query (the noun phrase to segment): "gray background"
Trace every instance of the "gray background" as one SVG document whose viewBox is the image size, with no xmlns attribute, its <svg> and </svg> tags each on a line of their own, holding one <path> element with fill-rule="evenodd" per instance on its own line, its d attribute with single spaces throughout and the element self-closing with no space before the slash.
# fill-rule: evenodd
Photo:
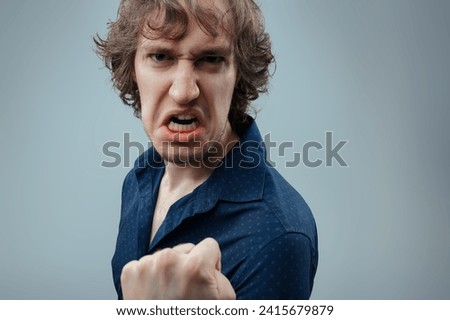
<svg viewBox="0 0 450 320">
<path fill-rule="evenodd" d="M 320 263 L 312 299 L 450 299 L 450 171 L 448 167 L 450 152 L 450 110 L 450 5 L 448 1 L 360 0 L 324 1 L 266 1 L 262 5 L 278 62 L 270 93 L 256 102 L 255 107 L 259 109 L 258 122 L 263 134 L 270 132 L 273 141 L 292 141 L 294 147 L 283 156 L 271 154 L 280 171 L 303 195 L 312 208 L 318 224 L 320 240 Z M 102 145 L 108 141 L 123 141 L 123 133 L 129 132 L 132 140 L 146 144 L 146 138 L 139 122 L 119 100 L 110 83 L 108 74 L 94 53 L 91 37 L 97 32 L 105 36 L 107 20 L 115 17 L 119 1 L 2 0 L 0 12 L 0 91 L 1 95 L 0 140 L 1 159 L 0 174 L 0 299 L 115 299 L 109 266 L 118 226 L 121 182 L 129 169 L 123 166 L 112 169 L 103 168 L 100 162 L 111 159 L 102 155 Z M 350 167 L 332 166 L 285 168 L 285 163 L 309 141 L 325 142 L 325 131 L 333 131 L 333 140 L 349 140 L 340 153 Z M 323 158 L 323 151 L 314 151 L 310 156 Z M 132 149 L 132 159 L 138 155 L 137 149 Z"/>
</svg>

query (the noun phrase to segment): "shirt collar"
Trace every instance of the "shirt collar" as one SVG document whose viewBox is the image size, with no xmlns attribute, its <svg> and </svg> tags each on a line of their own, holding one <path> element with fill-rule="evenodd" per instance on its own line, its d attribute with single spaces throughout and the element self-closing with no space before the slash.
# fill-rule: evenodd
<svg viewBox="0 0 450 320">
<path fill-rule="evenodd" d="M 205 198 L 211 198 L 214 193 L 217 199 L 233 202 L 248 202 L 262 199 L 266 166 L 266 156 L 265 147 L 255 121 L 249 115 L 247 124 L 241 134 L 239 142 L 231 149 L 223 160 L 221 165 L 215 169 L 211 176 L 202 186 Z M 247 181 L 252 181 L 253 183 L 246 186 L 244 191 L 241 187 Z"/>
<path fill-rule="evenodd" d="M 267 167 L 265 146 L 255 120 L 249 116 L 247 123 L 241 132 L 239 141 L 228 153 L 222 161 L 221 165 L 216 168 L 211 175 L 199 188 L 199 195 L 198 199 L 204 199 L 197 204 L 198 209 L 213 206 L 219 199 L 232 202 L 247 202 L 262 199 L 265 173 Z M 158 170 L 164 170 L 165 166 L 164 162 L 159 154 L 154 148 L 150 148 L 135 161 L 135 173 L 140 185 L 141 193 L 146 194 L 151 187 L 152 183 L 147 174 L 149 167 Z M 239 187 L 246 181 L 252 181 L 258 183 L 253 183 L 243 190 Z"/>
<path fill-rule="evenodd" d="M 222 164 L 213 174 L 223 187 L 218 199 L 235 202 L 247 202 L 262 199 L 263 193 L 265 172 L 267 167 L 265 147 L 257 126 L 253 118 L 249 117 L 249 123 L 241 136 L 239 141 L 227 155 Z"/>
</svg>

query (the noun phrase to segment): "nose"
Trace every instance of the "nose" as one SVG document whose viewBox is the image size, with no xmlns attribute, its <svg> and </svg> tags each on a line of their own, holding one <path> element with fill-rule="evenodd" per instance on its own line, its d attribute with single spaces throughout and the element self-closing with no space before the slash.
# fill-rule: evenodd
<svg viewBox="0 0 450 320">
<path fill-rule="evenodd" d="M 169 90 L 169 96 L 176 102 L 181 105 L 186 105 L 193 101 L 199 96 L 200 90 L 198 86 L 196 77 L 195 72 L 188 62 L 185 63 L 179 62 L 176 70 L 172 84 Z"/>
</svg>

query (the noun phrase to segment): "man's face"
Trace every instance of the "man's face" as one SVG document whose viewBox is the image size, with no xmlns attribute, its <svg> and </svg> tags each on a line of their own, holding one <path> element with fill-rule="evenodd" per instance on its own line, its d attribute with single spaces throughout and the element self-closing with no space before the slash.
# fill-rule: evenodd
<svg viewBox="0 0 450 320">
<path fill-rule="evenodd" d="M 228 118 L 229 110 L 237 76 L 237 71 L 231 39 L 227 33 L 221 31 L 217 37 L 211 36 L 202 31 L 195 20 L 191 19 L 188 30 L 183 38 L 175 40 L 171 40 L 163 38 L 152 40 L 141 36 L 137 49 L 135 60 L 135 79 L 139 89 L 141 101 L 141 115 L 145 130 L 156 149 L 166 161 L 178 163 L 203 161 L 208 149 L 218 143 L 225 144 L 229 142 L 233 135 Z"/>
</svg>

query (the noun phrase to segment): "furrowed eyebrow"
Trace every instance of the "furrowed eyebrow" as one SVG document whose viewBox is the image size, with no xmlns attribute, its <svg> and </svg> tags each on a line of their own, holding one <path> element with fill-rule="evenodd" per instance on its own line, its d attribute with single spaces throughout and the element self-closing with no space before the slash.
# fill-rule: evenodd
<svg viewBox="0 0 450 320">
<path fill-rule="evenodd" d="M 202 49 L 199 53 L 199 55 L 203 55 L 222 56 L 229 56 L 233 53 L 232 52 L 231 48 L 227 47 L 219 47 L 215 48 L 210 48 Z"/>
<path fill-rule="evenodd" d="M 172 51 L 174 50 L 167 46 L 156 45 L 150 44 L 141 44 L 140 47 L 142 49 L 149 52 L 158 53 L 169 53 L 174 52 Z"/>
<path fill-rule="evenodd" d="M 233 52 L 232 48 L 225 46 L 212 46 L 210 47 L 202 48 L 199 50 L 194 50 L 189 53 L 195 56 L 204 56 L 208 55 L 215 56 L 222 56 L 226 57 L 231 56 Z M 167 54 L 176 55 L 177 50 L 170 46 L 161 45 L 161 44 L 142 43 L 139 48 L 147 52 L 156 53 L 162 53 Z"/>
</svg>

